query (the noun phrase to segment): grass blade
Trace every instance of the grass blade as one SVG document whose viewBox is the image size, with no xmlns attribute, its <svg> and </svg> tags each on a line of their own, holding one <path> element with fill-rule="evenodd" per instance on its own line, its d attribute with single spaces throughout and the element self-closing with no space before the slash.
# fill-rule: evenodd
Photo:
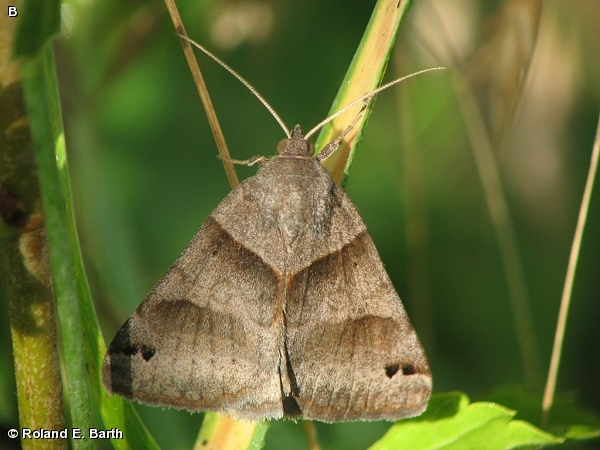
<svg viewBox="0 0 600 450">
<path fill-rule="evenodd" d="M 330 110 L 330 114 L 334 113 L 361 96 L 375 89 L 381 82 L 393 47 L 400 24 L 410 4 L 410 0 L 395 1 L 391 0 L 379 0 L 374 9 L 365 32 Z M 374 103 L 372 100 L 361 118 L 350 133 L 342 141 L 338 150 L 322 163 L 330 171 L 335 181 L 343 186 L 347 180 L 355 154 Z M 329 142 L 341 134 L 357 115 L 363 105 L 358 104 L 323 128 L 314 147 L 319 151 Z"/>
<path fill-rule="evenodd" d="M 91 404 L 88 384 L 84 349 L 81 345 L 83 333 L 79 311 L 78 296 L 77 275 L 71 262 L 71 255 L 69 223 L 66 219 L 65 203 L 57 163 L 57 153 L 64 153 L 64 138 L 63 138 L 51 47 L 48 43 L 39 55 L 23 64 L 23 85 L 38 168 L 49 249 L 51 266 L 64 354 L 66 387 L 73 428 L 87 430 L 93 427 Z M 94 448 L 93 441 L 82 439 L 73 441 L 74 448 Z"/>
</svg>

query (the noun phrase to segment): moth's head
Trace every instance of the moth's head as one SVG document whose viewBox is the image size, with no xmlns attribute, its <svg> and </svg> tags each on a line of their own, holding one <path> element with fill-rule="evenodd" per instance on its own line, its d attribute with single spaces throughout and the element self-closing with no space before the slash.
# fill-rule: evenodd
<svg viewBox="0 0 600 450">
<path fill-rule="evenodd" d="M 298 156 L 311 157 L 314 153 L 315 149 L 313 144 L 305 138 L 301 125 L 295 125 L 291 132 L 291 137 L 280 141 L 277 147 L 278 154 L 288 156 Z"/>
</svg>

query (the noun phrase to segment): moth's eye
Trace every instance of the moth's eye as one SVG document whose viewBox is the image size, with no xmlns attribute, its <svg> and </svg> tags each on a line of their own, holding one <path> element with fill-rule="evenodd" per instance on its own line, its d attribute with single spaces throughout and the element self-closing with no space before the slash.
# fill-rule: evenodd
<svg viewBox="0 0 600 450">
<path fill-rule="evenodd" d="M 308 151 L 308 155 L 310 156 L 314 155 L 315 151 L 315 147 L 314 147 L 313 143 L 307 140 Z"/>
<path fill-rule="evenodd" d="M 277 148 L 277 152 L 278 154 L 282 154 L 285 150 L 287 146 L 289 140 L 287 139 L 283 139 L 278 143 Z"/>
</svg>

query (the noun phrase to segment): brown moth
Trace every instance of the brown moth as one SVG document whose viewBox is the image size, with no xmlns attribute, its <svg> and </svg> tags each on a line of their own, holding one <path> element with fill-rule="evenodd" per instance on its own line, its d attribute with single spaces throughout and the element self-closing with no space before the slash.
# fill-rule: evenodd
<svg viewBox="0 0 600 450">
<path fill-rule="evenodd" d="M 345 192 L 334 181 L 320 162 L 326 155 L 313 158 L 314 148 L 297 124 L 284 144 L 281 153 L 261 165 L 256 175 L 244 181 L 218 205 L 177 260 L 120 329 L 110 345 L 103 363 L 103 383 L 108 391 L 145 403 L 197 411 L 210 410 L 246 420 L 301 418 L 329 422 L 365 420 L 395 420 L 420 414 L 425 408 L 433 386 L 427 359 L 401 302 L 387 274 L 361 216 Z"/>
</svg>

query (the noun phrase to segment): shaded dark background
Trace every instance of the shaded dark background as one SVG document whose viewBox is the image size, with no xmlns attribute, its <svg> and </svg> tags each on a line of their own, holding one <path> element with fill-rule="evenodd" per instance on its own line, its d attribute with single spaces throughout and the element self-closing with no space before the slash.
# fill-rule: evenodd
<svg viewBox="0 0 600 450">
<path fill-rule="evenodd" d="M 600 36 L 597 31 L 600 7 L 596 0 L 565 2 L 543 1 L 530 67 L 519 95 L 519 105 L 496 155 L 518 242 L 536 339 L 539 373 L 527 384 L 521 358 L 500 254 L 449 72 L 424 75 L 379 95 L 346 190 L 360 210 L 430 359 L 435 391 L 464 390 L 474 400 L 491 400 L 502 386 L 523 386 L 524 397 L 541 400 L 568 258 L 589 163 L 600 103 Z M 107 342 L 183 249 L 212 210 L 230 190 L 200 102 L 163 2 L 105 0 L 93 2 L 66 2 L 63 11 L 63 35 L 56 49 L 77 221 L 88 276 Z M 342 1 L 292 0 L 288 1 L 179 1 L 178 5 L 189 35 L 207 46 L 255 86 L 287 123 L 312 127 L 326 115 L 367 24 L 375 1 Z M 494 21 L 511 2 L 448 0 L 436 2 L 414 1 L 403 23 L 386 80 L 441 63 L 450 44 L 462 62 L 475 52 L 485 55 L 486 33 L 494 32 Z M 558 386 L 579 410 L 600 411 L 600 232 L 600 199 L 595 188 L 576 276 Z M 232 156 L 241 160 L 256 155 L 273 155 L 283 132 L 256 99 L 224 70 L 202 55 L 198 57 Z M 164 448 L 191 448 L 202 415 L 142 406 L 138 407 L 154 436 Z M 388 423 L 318 425 L 323 448 L 366 448 L 389 427 Z M 300 425 L 281 421 L 273 424 L 267 435 L 268 448 L 306 448 Z M 5 417 L 15 417 L 16 407 L 10 389 L 6 389 L 0 412 Z M 241 179 L 255 174 L 255 168 L 237 167 Z M 496 46 L 486 56 L 499 62 L 504 55 Z"/>
</svg>

